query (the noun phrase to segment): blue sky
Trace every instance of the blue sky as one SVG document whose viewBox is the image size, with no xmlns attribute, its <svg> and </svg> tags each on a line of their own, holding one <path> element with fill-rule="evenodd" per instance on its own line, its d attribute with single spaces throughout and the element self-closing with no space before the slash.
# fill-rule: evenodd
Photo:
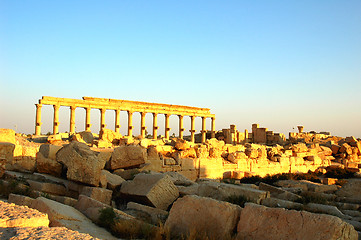
<svg viewBox="0 0 361 240">
<path fill-rule="evenodd" d="M 0 128 L 12 128 L 16 125 L 19 132 L 34 133 L 35 104 L 41 96 L 79 98 L 87 96 L 144 101 L 206 107 L 216 114 L 216 128 L 221 129 L 235 123 L 240 130 L 251 129 L 252 122 L 286 134 L 298 125 L 304 125 L 306 131 L 329 131 L 336 135 L 361 137 L 361 1 L 353 1 L 177 1 L 20 1 L 0 0 Z M 51 131 L 52 108 L 43 107 L 43 132 Z M 69 110 L 63 108 L 60 117 L 60 130 L 68 132 Z M 84 111 L 77 110 L 77 127 L 79 131 L 84 129 Z M 93 131 L 98 131 L 99 113 L 93 112 Z M 113 112 L 106 113 L 109 129 L 114 124 Z M 177 132 L 177 121 L 175 117 L 171 122 L 172 131 Z M 150 132 L 151 117 L 147 115 L 147 125 Z M 185 127 L 189 129 L 189 120 L 185 118 Z M 124 118 L 121 126 L 127 126 Z M 163 134 L 161 127 L 158 133 Z"/>
</svg>

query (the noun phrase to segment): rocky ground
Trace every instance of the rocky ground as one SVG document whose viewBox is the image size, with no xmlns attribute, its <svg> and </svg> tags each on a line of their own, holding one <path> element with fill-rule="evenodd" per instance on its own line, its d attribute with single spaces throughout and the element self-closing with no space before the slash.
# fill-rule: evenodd
<svg viewBox="0 0 361 240">
<path fill-rule="evenodd" d="M 194 144 L 181 139 L 163 140 L 124 138 L 109 130 L 98 137 L 90 133 L 84 132 L 65 139 L 56 135 L 42 138 L 30 138 L 16 134 L 12 130 L 0 129 L 0 150 L 1 172 L 0 193 L 4 199 L 0 204 L 1 239 L 65 239 L 126 239 L 308 239 L 357 239 L 361 226 L 361 181 L 359 169 L 361 142 L 353 137 L 325 139 L 317 142 L 296 142 L 270 146 L 248 143 L 234 146 L 212 138 L 204 144 Z M 273 168 L 278 169 L 274 176 L 265 176 L 264 172 Z M 217 175 L 221 178 L 210 178 Z"/>
</svg>

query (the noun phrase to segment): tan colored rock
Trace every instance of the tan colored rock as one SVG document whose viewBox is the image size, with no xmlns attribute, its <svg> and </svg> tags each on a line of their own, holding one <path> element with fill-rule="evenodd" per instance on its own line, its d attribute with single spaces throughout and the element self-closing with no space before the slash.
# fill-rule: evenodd
<svg viewBox="0 0 361 240">
<path fill-rule="evenodd" d="M 306 144 L 302 143 L 297 143 L 299 144 L 295 144 L 291 146 L 291 150 L 295 153 L 301 153 L 308 152 L 308 148 L 307 148 Z"/>
<path fill-rule="evenodd" d="M 291 209 L 295 209 L 298 210 L 303 209 L 303 204 L 281 199 L 270 197 L 271 198 L 266 198 L 261 201 L 261 204 L 268 207 L 281 208 Z"/>
<path fill-rule="evenodd" d="M 19 206 L 12 203 L 7 203 L 0 200 L 0 228 L 15 227 L 30 227 L 49 226 L 49 220 L 47 214 L 40 213 L 39 211 L 29 208 L 26 206 Z"/>
<path fill-rule="evenodd" d="M 81 192 L 80 194 L 90 197 L 105 204 L 110 205 L 113 191 L 107 189 L 96 187 L 84 187 Z"/>
<path fill-rule="evenodd" d="M 259 185 L 259 190 L 268 191 L 270 192 L 271 197 L 272 197 L 289 201 L 297 201 L 302 199 L 302 197 L 298 195 L 285 190 L 284 189 L 275 187 L 271 185 L 266 184 L 262 182 Z"/>
<path fill-rule="evenodd" d="M 88 234 L 82 233 L 75 231 L 70 230 L 64 227 L 27 227 L 25 228 L 4 228 L 0 230 L 0 239 L 9 240 L 21 240 L 25 239 L 48 240 L 48 239 L 55 240 L 61 240 L 65 239 L 82 240 L 101 240 L 93 237 Z"/>
<path fill-rule="evenodd" d="M 175 149 L 180 150 L 186 150 L 190 148 L 190 145 L 186 140 L 178 138 L 173 142 L 172 141 L 172 145 L 174 145 Z"/>
<path fill-rule="evenodd" d="M 67 177 L 69 180 L 76 181 L 88 184 L 95 186 L 99 185 L 101 170 L 104 168 L 105 162 L 101 161 L 97 156 L 86 144 L 77 142 L 72 142 L 65 146 L 56 153 L 57 161 L 63 163 L 67 168 Z"/>
<path fill-rule="evenodd" d="M 269 197 L 269 192 L 243 186 L 207 181 L 199 184 L 198 187 L 198 195 L 204 197 L 209 197 L 218 200 L 224 201 L 233 196 L 243 196 L 249 200 L 249 201 L 254 202 L 259 204 L 262 199 Z"/>
<path fill-rule="evenodd" d="M 331 215 L 336 216 L 343 219 L 347 219 L 347 216 L 342 213 L 337 207 L 328 205 L 312 203 L 308 203 L 305 207 L 305 210 L 310 211 L 308 212 L 322 213 Z"/>
<path fill-rule="evenodd" d="M 336 144 L 332 144 L 331 146 L 332 154 L 334 155 L 338 153 L 341 147 L 341 146 Z"/>
<path fill-rule="evenodd" d="M 237 239 L 290 239 L 322 239 L 326 240 L 347 239 L 358 239 L 358 235 L 354 228 L 349 224 L 337 217 L 321 214 L 315 214 L 304 211 L 286 210 L 282 208 L 270 208 L 250 203 L 246 203 L 245 207 L 241 212 L 240 219 L 237 228 Z"/>
<path fill-rule="evenodd" d="M 36 199 L 36 201 L 32 207 L 44 213 L 47 213 L 50 221 L 50 226 L 55 227 L 65 227 L 82 233 L 86 233 L 94 237 L 102 239 L 117 239 L 108 232 L 103 228 L 99 227 L 93 223 L 91 221 L 75 208 L 62 204 L 52 200 L 40 197 Z"/>
<path fill-rule="evenodd" d="M 63 146 L 56 145 L 50 144 L 42 144 L 39 149 L 39 151 L 45 158 L 49 158 L 53 160 L 56 160 L 56 154 Z"/>
<path fill-rule="evenodd" d="M 92 198 L 84 195 L 79 195 L 79 197 L 76 206 L 75 204 L 75 208 L 81 212 L 90 219 L 94 222 L 97 222 L 99 218 L 100 214 L 99 210 L 102 209 L 111 207 L 110 206 L 110 205 L 103 203 Z"/>
<path fill-rule="evenodd" d="M 239 206 L 216 200 L 192 195 L 190 196 L 186 196 L 177 200 L 173 205 L 170 211 L 169 216 L 165 224 L 165 227 L 170 229 L 171 234 L 174 236 L 181 236 L 185 237 L 190 235 L 192 233 L 203 239 L 207 237 L 210 239 L 229 239 L 233 232 L 238 221 L 241 210 Z"/>
<path fill-rule="evenodd" d="M 125 146 L 122 146 L 115 148 L 110 161 L 110 167 L 112 170 L 122 168 L 133 167 L 138 166 L 142 164 L 144 164 L 147 159 L 147 150 L 144 148 L 140 146 L 134 145 L 129 145 Z"/>
<path fill-rule="evenodd" d="M 168 212 L 163 210 L 151 207 L 137 203 L 133 202 L 129 202 L 127 205 L 127 209 L 130 209 L 140 211 L 150 216 L 151 223 L 155 225 L 159 224 L 160 222 L 163 223 L 164 223 L 168 216 Z"/>
<path fill-rule="evenodd" d="M 103 129 L 100 131 L 99 138 L 102 140 L 107 141 L 111 143 L 112 143 L 117 140 L 119 141 L 120 138 L 122 138 L 122 136 L 121 134 L 116 132 L 109 129 Z"/>
<path fill-rule="evenodd" d="M 125 180 L 123 178 L 116 174 L 110 173 L 110 172 L 106 170 L 102 170 L 102 175 L 105 175 L 107 183 L 107 188 L 114 190 L 116 187 L 121 185 Z"/>
<path fill-rule="evenodd" d="M 37 153 L 36 162 L 36 171 L 40 173 L 44 173 L 52 175 L 58 177 L 60 177 L 62 173 L 62 166 L 60 163 L 53 159 L 44 157 L 42 153 L 40 152 Z"/>
<path fill-rule="evenodd" d="M 6 160 L 6 162 L 11 164 L 13 161 L 14 152 L 15 146 L 14 144 L 7 142 L 0 142 L 0 159 L 2 160 Z"/>
<path fill-rule="evenodd" d="M 15 133 L 15 131 L 11 129 L 8 129 L 0 128 L 0 142 L 6 142 L 14 144 L 16 144 Z"/>
<path fill-rule="evenodd" d="M 352 149 L 350 145 L 346 143 L 343 143 L 341 146 L 341 148 L 339 150 L 340 153 L 347 153 L 349 155 L 353 154 L 352 153 Z"/>
<path fill-rule="evenodd" d="M 8 202 L 11 203 L 13 203 L 20 206 L 32 206 L 33 202 L 34 204 L 35 199 L 26 196 L 14 194 L 9 194 Z"/>
<path fill-rule="evenodd" d="M 123 182 L 121 188 L 120 192 L 128 198 L 129 200 L 141 203 L 150 206 L 165 210 L 167 209 L 169 205 L 175 201 L 179 195 L 179 191 L 178 190 L 171 180 L 169 176 L 162 174 L 147 174 L 141 173 L 135 176 L 134 180 L 130 181 Z"/>
<path fill-rule="evenodd" d="M 29 183 L 31 191 L 32 190 L 34 190 L 42 192 L 47 193 L 58 195 L 66 195 L 67 191 L 67 190 L 63 185 L 55 184 L 56 183 L 39 182 L 31 180 L 27 180 L 28 184 Z"/>
</svg>

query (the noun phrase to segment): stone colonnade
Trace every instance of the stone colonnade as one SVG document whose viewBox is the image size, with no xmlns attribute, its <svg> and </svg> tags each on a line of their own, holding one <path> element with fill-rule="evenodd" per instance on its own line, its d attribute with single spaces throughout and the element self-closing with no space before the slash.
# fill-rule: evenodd
<svg viewBox="0 0 361 240">
<path fill-rule="evenodd" d="M 137 112 L 141 113 L 140 133 L 144 139 L 146 131 L 145 120 L 146 113 L 151 113 L 153 116 L 153 139 L 157 139 L 158 129 L 157 119 L 159 114 L 164 114 L 165 118 L 165 138 L 169 139 L 169 134 L 170 130 L 169 123 L 169 117 L 172 115 L 177 115 L 179 119 L 179 138 L 183 138 L 184 129 L 183 124 L 184 116 L 189 116 L 191 121 L 191 141 L 194 142 L 195 136 L 195 117 L 202 117 L 202 142 L 205 142 L 206 138 L 206 119 L 211 117 L 211 136 L 215 138 L 215 115 L 210 113 L 210 109 L 176 105 L 152 103 L 112 99 L 85 97 L 82 100 L 78 99 L 60 98 L 43 96 L 36 105 L 36 116 L 35 135 L 41 135 L 41 111 L 42 105 L 52 105 L 54 109 L 53 126 L 53 134 L 57 134 L 59 131 L 59 110 L 60 106 L 70 107 L 70 133 L 75 133 L 75 112 L 76 108 L 84 108 L 86 112 L 85 130 L 90 131 L 91 124 L 90 115 L 91 109 L 99 109 L 101 114 L 100 123 L 100 130 L 102 130 L 106 127 L 105 120 L 105 114 L 106 110 L 115 110 L 115 132 L 120 132 L 120 111 L 127 111 L 128 115 L 128 136 L 132 136 L 133 130 L 133 114 Z"/>
</svg>

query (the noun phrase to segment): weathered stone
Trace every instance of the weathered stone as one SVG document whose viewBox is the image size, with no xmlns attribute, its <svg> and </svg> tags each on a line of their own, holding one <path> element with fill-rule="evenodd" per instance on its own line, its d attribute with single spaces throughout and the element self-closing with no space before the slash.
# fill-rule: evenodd
<svg viewBox="0 0 361 240">
<path fill-rule="evenodd" d="M 268 207 L 281 208 L 291 209 L 295 209 L 298 210 L 303 209 L 303 204 L 285 200 L 271 197 L 270 198 L 266 198 L 262 200 L 261 204 Z"/>
<path fill-rule="evenodd" d="M 75 208 L 62 204 L 52 200 L 41 197 L 38 197 L 32 207 L 44 213 L 47 213 L 50 221 L 50 226 L 59 227 L 66 227 L 73 230 L 83 233 L 87 233 L 92 236 L 102 239 L 117 239 L 108 232 L 103 228 L 97 226 L 91 222 L 91 221 Z"/>
<path fill-rule="evenodd" d="M 171 179 L 172 182 L 176 185 L 180 185 L 187 186 L 195 184 L 195 182 L 190 180 L 181 174 L 182 173 L 176 172 L 166 172 L 165 175 L 168 175 Z"/>
<path fill-rule="evenodd" d="M 111 204 L 111 200 L 113 191 L 107 189 L 96 187 L 84 187 L 81 192 L 80 194 L 90 197 L 96 200 L 106 204 L 109 205 Z"/>
<path fill-rule="evenodd" d="M 122 168 L 133 167 L 138 166 L 142 164 L 144 164 L 147 159 L 147 150 L 144 148 L 140 146 L 136 145 L 129 145 L 125 146 L 122 146 L 115 148 L 110 161 L 110 167 L 112 170 Z"/>
<path fill-rule="evenodd" d="M 44 173 L 52 175 L 58 177 L 60 177 L 62 173 L 62 164 L 53 159 L 44 157 L 42 153 L 40 152 L 37 153 L 36 162 L 36 171 L 40 173 Z"/>
<path fill-rule="evenodd" d="M 26 196 L 14 194 L 9 194 L 8 202 L 11 203 L 13 203 L 17 205 L 24 206 L 31 206 L 35 200 L 35 199 Z"/>
<path fill-rule="evenodd" d="M 259 190 L 268 191 L 270 192 L 271 197 L 272 197 L 289 201 L 297 201 L 302 199 L 302 197 L 296 194 L 290 192 L 283 189 L 272 186 L 261 182 L 259 185 Z"/>
<path fill-rule="evenodd" d="M 26 206 L 19 206 L 12 203 L 7 203 L 0 200 L 0 228 L 15 227 L 30 227 L 49 226 L 49 220 L 47 214 L 40 213 L 39 211 L 29 208 Z"/>
<path fill-rule="evenodd" d="M 77 142 L 72 142 L 65 146 L 56 153 L 57 161 L 63 163 L 67 168 L 67 178 L 70 180 L 76 181 L 88 184 L 98 187 L 102 168 L 104 168 L 105 162 L 99 160 L 97 156 L 86 144 Z"/>
<path fill-rule="evenodd" d="M 56 160 L 56 154 L 63 146 L 48 144 L 42 144 L 39 149 L 39 151 L 45 158 L 49 158 L 53 160 Z"/>
<path fill-rule="evenodd" d="M 178 138 L 173 142 L 172 141 L 172 145 L 174 145 L 174 147 L 178 150 L 186 150 L 190 148 L 190 145 L 186 140 Z"/>
<path fill-rule="evenodd" d="M 347 153 L 349 155 L 353 154 L 352 153 L 352 149 L 350 145 L 346 143 L 343 143 L 341 146 L 341 148 L 339 150 L 340 153 Z"/>
<path fill-rule="evenodd" d="M 8 129 L 0 128 L 0 142 L 6 142 L 14 144 L 16 144 L 15 133 L 15 131 L 11 129 Z"/>
<path fill-rule="evenodd" d="M 149 215 L 152 224 L 156 225 L 160 223 L 164 223 L 168 216 L 168 212 L 160 209 L 154 208 L 148 206 L 133 202 L 128 202 L 127 207 L 127 209 L 131 209 L 143 212 Z"/>
<path fill-rule="evenodd" d="M 101 129 L 99 136 L 100 139 L 106 141 L 110 142 L 111 143 L 115 143 L 114 141 L 118 140 L 118 142 L 121 137 L 122 139 L 122 135 L 119 133 L 113 131 L 109 129 Z"/>
<path fill-rule="evenodd" d="M 171 234 L 174 236 L 181 236 L 185 237 L 190 235 L 190 233 L 196 234 L 199 238 L 206 239 L 204 238 L 213 239 L 227 239 L 231 236 L 236 225 L 241 211 L 241 207 L 226 202 L 218 201 L 213 199 L 195 196 L 185 196 L 185 197 L 178 199 L 173 205 L 170 211 L 169 216 L 165 224 L 165 227 L 170 229 Z"/>
<path fill-rule="evenodd" d="M 63 185 L 55 184 L 53 183 L 39 182 L 31 180 L 27 180 L 30 186 L 30 189 L 39 191 L 52 194 L 59 195 L 66 195 L 67 190 L 66 189 Z"/>
<path fill-rule="evenodd" d="M 110 206 L 110 205 L 103 203 L 92 198 L 84 195 L 79 195 L 79 196 L 78 200 L 75 206 L 75 208 L 81 212 L 90 219 L 94 222 L 97 222 L 100 214 L 99 210 L 102 209 L 111 207 Z"/>
<path fill-rule="evenodd" d="M 358 235 L 354 228 L 349 224 L 334 216 L 319 214 L 315 214 L 303 211 L 287 210 L 280 208 L 270 208 L 250 203 L 246 203 L 245 208 L 241 210 L 240 220 L 237 227 L 237 239 L 290 239 L 343 239 L 358 239 Z"/>
<path fill-rule="evenodd" d="M 308 148 L 307 148 L 306 144 L 302 143 L 299 143 L 291 146 L 291 150 L 295 153 L 301 153 L 308 152 Z"/>
<path fill-rule="evenodd" d="M 308 203 L 305 207 L 306 210 L 310 212 L 321 213 L 327 214 L 339 217 L 340 218 L 346 219 L 347 217 L 341 211 L 336 208 L 338 207 L 328 205 L 312 203 Z"/>
<path fill-rule="evenodd" d="M 123 182 L 121 188 L 120 192 L 125 195 L 128 199 L 154 207 L 166 210 L 171 203 L 179 196 L 178 190 L 171 180 L 169 176 L 162 174 L 147 174 L 141 173 L 135 176 L 134 180 L 130 181 Z"/>
<path fill-rule="evenodd" d="M 224 201 L 230 197 L 235 196 L 242 196 L 246 198 L 251 202 L 260 203 L 262 199 L 269 197 L 269 192 L 259 190 L 242 186 L 230 184 L 211 182 L 209 181 L 207 182 L 203 182 L 199 184 L 198 191 L 198 195 L 204 197 L 209 197 L 215 199 Z"/>
<path fill-rule="evenodd" d="M 14 152 L 15 146 L 14 144 L 7 142 L 0 142 L 0 159 L 2 160 L 6 160 L 6 162 L 11 164 L 13 161 Z"/>
<path fill-rule="evenodd" d="M 125 180 L 121 177 L 119 175 L 111 173 L 110 172 L 106 170 L 102 170 L 102 174 L 104 174 L 106 178 L 107 182 L 107 187 L 112 190 L 114 190 L 116 187 L 121 185 Z"/>
</svg>

